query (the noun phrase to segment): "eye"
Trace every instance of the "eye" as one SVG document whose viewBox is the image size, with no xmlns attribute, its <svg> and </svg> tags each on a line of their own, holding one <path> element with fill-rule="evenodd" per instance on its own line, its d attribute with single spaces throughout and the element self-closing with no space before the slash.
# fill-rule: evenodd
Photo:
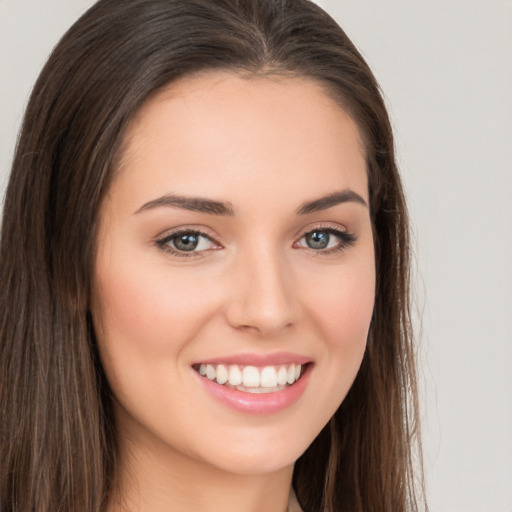
<svg viewBox="0 0 512 512">
<path fill-rule="evenodd" d="M 316 228 L 307 232 L 296 242 L 295 247 L 302 247 L 311 249 L 324 254 L 329 254 L 345 248 L 353 244 L 356 239 L 352 233 L 332 228 Z"/>
<path fill-rule="evenodd" d="M 221 247 L 213 241 L 208 235 L 199 231 L 191 230 L 181 230 L 170 234 L 161 239 L 157 240 L 157 244 L 161 249 L 178 256 L 194 256 L 205 251 Z"/>
</svg>

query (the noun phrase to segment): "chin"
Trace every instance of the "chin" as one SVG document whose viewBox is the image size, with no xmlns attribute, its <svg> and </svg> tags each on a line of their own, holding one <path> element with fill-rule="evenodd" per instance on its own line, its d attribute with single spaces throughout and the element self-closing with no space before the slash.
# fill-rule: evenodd
<svg viewBox="0 0 512 512">
<path fill-rule="evenodd" d="M 292 451 L 282 454 L 280 450 L 270 449 L 260 450 L 259 453 L 241 453 L 237 451 L 225 453 L 223 457 L 211 462 L 213 466 L 226 472 L 241 475 L 251 475 L 275 473 L 286 469 L 292 467 L 302 453 L 301 451 Z"/>
<path fill-rule="evenodd" d="M 274 473 L 292 467 L 297 460 L 309 446 L 315 435 L 296 429 L 297 436 L 290 435 L 288 429 L 285 435 L 258 435 L 253 433 L 245 436 L 240 435 L 239 439 L 235 436 L 230 436 L 230 439 L 205 448 L 202 454 L 197 453 L 197 457 L 217 468 L 230 473 L 244 475 Z"/>
</svg>

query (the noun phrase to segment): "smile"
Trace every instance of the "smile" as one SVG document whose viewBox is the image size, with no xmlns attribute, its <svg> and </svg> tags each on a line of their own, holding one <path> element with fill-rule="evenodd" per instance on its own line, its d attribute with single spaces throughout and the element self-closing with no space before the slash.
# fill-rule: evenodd
<svg viewBox="0 0 512 512">
<path fill-rule="evenodd" d="M 265 355 L 247 354 L 241 354 L 195 362 L 191 368 L 202 389 L 217 402 L 239 413 L 255 415 L 277 413 L 291 406 L 300 399 L 308 386 L 311 374 L 315 365 L 311 358 L 305 356 L 283 352 Z"/>
<path fill-rule="evenodd" d="M 194 365 L 194 368 L 200 375 L 218 384 L 248 393 L 271 393 L 283 390 L 292 385 L 300 378 L 303 366 L 299 363 L 293 363 L 284 365 L 258 367 L 250 365 L 243 366 L 235 364 L 206 364 Z"/>
</svg>

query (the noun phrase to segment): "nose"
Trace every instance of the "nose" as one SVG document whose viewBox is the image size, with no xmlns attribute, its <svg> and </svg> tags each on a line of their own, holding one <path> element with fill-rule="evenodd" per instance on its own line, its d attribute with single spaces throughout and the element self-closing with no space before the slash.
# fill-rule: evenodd
<svg viewBox="0 0 512 512">
<path fill-rule="evenodd" d="M 252 331 L 262 336 L 268 336 L 273 335 L 298 321 L 300 313 L 300 307 L 297 294 L 296 285 L 290 270 L 283 258 L 270 251 L 260 250 L 253 253 L 252 257 L 241 257 L 230 277 L 231 285 L 229 298 L 226 310 L 226 317 L 229 324 L 239 330 Z"/>
</svg>

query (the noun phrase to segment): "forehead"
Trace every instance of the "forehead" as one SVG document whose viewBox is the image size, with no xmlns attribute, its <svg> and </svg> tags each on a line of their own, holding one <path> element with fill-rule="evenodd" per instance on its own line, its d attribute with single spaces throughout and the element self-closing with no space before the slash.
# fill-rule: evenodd
<svg viewBox="0 0 512 512">
<path fill-rule="evenodd" d="M 162 194 L 161 186 L 180 188 L 179 192 L 221 198 L 230 192 L 226 187 L 243 184 L 246 190 L 261 190 L 264 181 L 269 190 L 285 185 L 290 194 L 296 188 L 307 190 L 313 187 L 320 193 L 329 192 L 329 186 L 356 188 L 361 195 L 366 194 L 366 167 L 363 146 L 357 125 L 350 116 L 326 91 L 320 84 L 311 79 L 273 75 L 244 77 L 234 73 L 218 72 L 185 78 L 164 88 L 146 102 L 133 119 L 126 133 L 118 174 L 134 188 L 147 189 L 147 194 Z M 165 190 L 170 193 L 179 191 Z"/>
</svg>

